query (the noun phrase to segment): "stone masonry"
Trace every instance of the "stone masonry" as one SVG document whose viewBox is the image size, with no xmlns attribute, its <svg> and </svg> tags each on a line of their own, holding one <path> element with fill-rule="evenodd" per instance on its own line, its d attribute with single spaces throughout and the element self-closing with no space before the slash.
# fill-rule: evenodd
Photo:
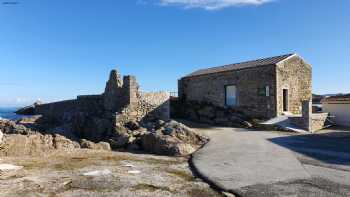
<svg viewBox="0 0 350 197">
<path fill-rule="evenodd" d="M 311 89 L 312 67 L 299 56 L 294 54 L 279 56 L 217 67 L 196 71 L 182 78 L 178 82 L 179 100 L 185 103 L 192 102 L 205 103 L 226 109 L 234 109 L 231 111 L 238 111 L 252 118 L 260 118 L 264 119 L 276 117 L 286 113 L 301 114 L 301 104 L 303 100 L 310 100 L 312 96 Z M 225 90 L 227 86 L 235 86 L 236 90 L 236 106 L 228 106 L 225 101 L 226 97 L 226 92 Z"/>
<path fill-rule="evenodd" d="M 113 122 L 120 121 L 141 121 L 144 119 L 157 119 L 168 120 L 170 117 L 169 94 L 165 92 L 161 92 L 141 93 L 139 90 L 139 86 L 134 76 L 125 76 L 122 78 L 118 71 L 112 70 L 110 73 L 109 80 L 107 81 L 104 93 L 99 95 L 86 95 L 78 96 L 77 99 L 38 105 L 34 108 L 35 114 L 40 114 L 54 121 L 62 123 L 71 121 L 79 115 L 83 115 L 89 117 L 99 117 L 97 118 L 112 120 Z"/>
</svg>

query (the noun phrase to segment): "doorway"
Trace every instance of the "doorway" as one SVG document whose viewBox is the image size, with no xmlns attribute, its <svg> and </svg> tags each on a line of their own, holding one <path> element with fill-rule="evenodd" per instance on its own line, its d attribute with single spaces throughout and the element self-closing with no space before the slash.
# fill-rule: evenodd
<svg viewBox="0 0 350 197">
<path fill-rule="evenodd" d="M 286 112 L 288 111 L 288 89 L 283 89 L 283 111 Z"/>
</svg>

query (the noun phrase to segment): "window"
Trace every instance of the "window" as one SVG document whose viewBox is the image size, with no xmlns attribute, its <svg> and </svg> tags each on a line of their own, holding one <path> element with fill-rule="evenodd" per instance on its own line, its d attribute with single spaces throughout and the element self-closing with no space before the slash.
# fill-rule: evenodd
<svg viewBox="0 0 350 197">
<path fill-rule="evenodd" d="M 262 87 L 258 88 L 258 96 L 260 96 L 269 97 L 271 93 L 270 91 L 270 87 L 268 86 L 264 86 L 266 87 Z"/>
<path fill-rule="evenodd" d="M 265 86 L 265 93 L 266 97 L 270 96 L 270 87 L 269 86 Z"/>
<path fill-rule="evenodd" d="M 230 85 L 225 87 L 225 94 L 226 98 L 225 102 L 226 106 L 236 106 L 237 104 L 237 93 L 236 86 L 232 85 Z"/>
</svg>

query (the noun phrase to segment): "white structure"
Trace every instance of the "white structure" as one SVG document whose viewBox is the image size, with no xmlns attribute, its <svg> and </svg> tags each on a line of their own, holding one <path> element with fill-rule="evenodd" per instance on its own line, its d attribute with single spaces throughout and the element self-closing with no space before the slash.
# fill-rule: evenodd
<svg viewBox="0 0 350 197">
<path fill-rule="evenodd" d="M 329 97 L 323 100 L 322 101 L 323 108 L 323 112 L 327 112 L 331 114 L 329 115 L 334 118 L 331 119 L 338 125 L 343 126 L 350 126 L 350 95 L 341 95 L 343 96 L 339 96 Z"/>
</svg>

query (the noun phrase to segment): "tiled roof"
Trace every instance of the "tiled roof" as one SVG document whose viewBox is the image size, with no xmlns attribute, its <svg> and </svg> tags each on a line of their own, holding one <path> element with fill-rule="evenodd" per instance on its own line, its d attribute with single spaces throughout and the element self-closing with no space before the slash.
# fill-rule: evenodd
<svg viewBox="0 0 350 197">
<path fill-rule="evenodd" d="M 229 71 L 234 70 L 238 70 L 242 69 L 255 67 L 268 65 L 272 65 L 276 64 L 285 59 L 295 54 L 288 54 L 284 55 L 266 58 L 250 61 L 238 63 L 225 65 L 223 66 L 209 68 L 205 69 L 201 69 L 194 72 L 184 77 L 190 77 L 194 76 L 203 75 L 214 73 Z"/>
<path fill-rule="evenodd" d="M 346 94 L 344 95 L 340 95 L 328 97 L 323 99 L 322 102 L 326 102 L 339 101 L 350 101 L 350 94 Z"/>
</svg>

